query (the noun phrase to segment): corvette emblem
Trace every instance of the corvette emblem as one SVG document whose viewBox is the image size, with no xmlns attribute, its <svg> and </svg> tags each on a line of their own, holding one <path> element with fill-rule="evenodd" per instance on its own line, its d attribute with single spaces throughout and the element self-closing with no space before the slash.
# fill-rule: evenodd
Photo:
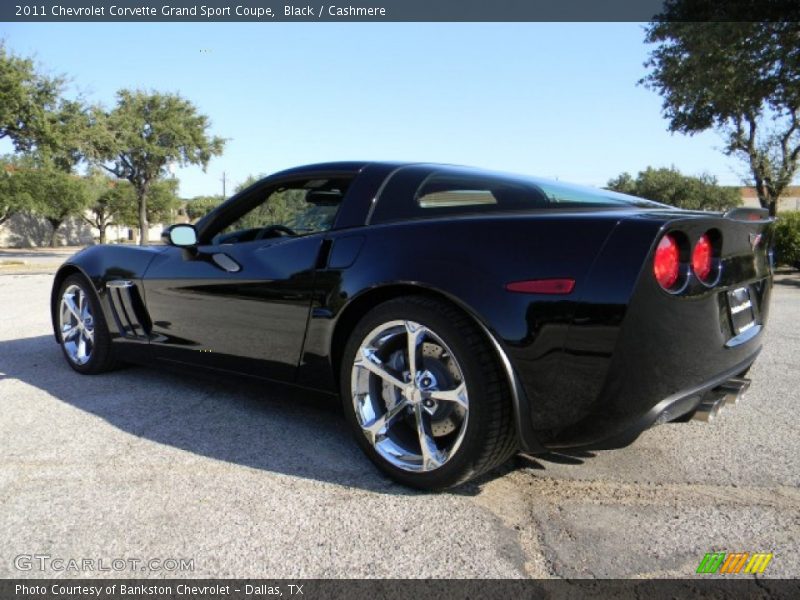
<svg viewBox="0 0 800 600">
<path fill-rule="evenodd" d="M 751 246 L 754 251 L 760 242 L 763 236 L 762 234 L 751 234 L 753 233 L 749 234 L 749 241 Z"/>
</svg>

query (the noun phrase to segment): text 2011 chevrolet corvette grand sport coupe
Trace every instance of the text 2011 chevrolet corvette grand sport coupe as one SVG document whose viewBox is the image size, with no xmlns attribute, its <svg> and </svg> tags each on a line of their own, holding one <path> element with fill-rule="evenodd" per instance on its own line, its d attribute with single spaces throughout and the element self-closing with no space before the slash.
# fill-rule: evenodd
<svg viewBox="0 0 800 600">
<path fill-rule="evenodd" d="M 532 454 L 564 448 L 599 449 L 627 446 L 645 429 L 661 422 L 713 416 L 722 404 L 736 401 L 749 383 L 745 376 L 760 350 L 772 284 L 772 221 L 760 209 L 735 209 L 727 213 L 689 212 L 633 197 L 537 179 L 445 165 L 343 162 L 300 167 L 272 175 L 241 192 L 193 225 L 181 224 L 165 229 L 163 246 L 102 245 L 88 248 L 71 257 L 55 275 L 51 307 L 55 335 L 69 364 L 81 374 L 108 371 L 119 361 L 185 366 L 283 382 L 339 395 L 358 443 L 377 466 L 403 484 L 430 489 L 452 486 L 500 465 L 519 449 Z"/>
</svg>

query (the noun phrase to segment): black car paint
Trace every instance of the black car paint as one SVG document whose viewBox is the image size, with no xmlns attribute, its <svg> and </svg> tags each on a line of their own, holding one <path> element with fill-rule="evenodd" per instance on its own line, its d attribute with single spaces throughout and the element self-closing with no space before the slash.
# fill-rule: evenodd
<svg viewBox="0 0 800 600">
<path fill-rule="evenodd" d="M 772 273 L 767 254 L 771 233 L 770 221 L 745 222 L 707 213 L 630 208 L 552 209 L 509 214 L 488 214 L 396 221 L 368 225 L 377 202 L 388 202 L 413 179 L 418 182 L 436 166 L 392 163 L 335 163 L 294 169 L 271 176 L 255 186 L 265 187 L 311 177 L 354 176 L 332 229 L 322 234 L 213 246 L 207 236 L 211 222 L 250 191 L 246 190 L 196 224 L 201 244 L 195 252 L 173 247 L 96 246 L 74 255 L 57 274 L 53 303 L 60 279 L 78 269 L 95 284 L 108 323 L 117 320 L 106 283 L 126 278 L 145 309 L 146 337 L 113 331 L 114 341 L 124 359 L 140 362 L 183 364 L 270 379 L 335 394 L 338 389 L 337 363 L 349 330 L 371 305 L 402 293 L 422 293 L 445 298 L 461 307 L 477 322 L 508 368 L 522 448 L 530 451 L 570 447 L 612 447 L 627 444 L 660 417 L 663 399 L 679 399 L 669 409 L 692 410 L 697 391 L 746 369 L 760 351 L 760 334 L 734 347 L 727 347 L 725 290 L 748 284 L 757 303 L 759 322 L 766 321 Z M 711 289 L 693 280 L 681 294 L 670 294 L 658 286 L 650 268 L 654 246 L 664 231 L 680 230 L 693 241 L 711 227 L 722 235 L 720 282 Z M 511 281 L 567 276 L 578 282 L 570 295 L 514 294 L 504 288 Z M 241 270 L 231 274 L 212 260 L 221 251 L 241 265 Z M 755 252 L 747 243 L 753 231 L 767 235 Z M 404 177 L 391 177 L 404 168 Z"/>
<path fill-rule="evenodd" d="M 182 362 L 292 382 L 300 355 L 313 292 L 315 267 L 322 243 L 322 236 L 307 236 L 218 246 L 202 245 L 197 248 L 201 256 L 212 256 L 221 253 L 231 258 L 242 267 L 238 272 L 230 272 L 211 260 L 186 259 L 178 249 L 170 248 L 156 257 L 149 265 L 143 284 L 149 312 L 153 319 L 151 350 L 154 359 Z"/>
</svg>

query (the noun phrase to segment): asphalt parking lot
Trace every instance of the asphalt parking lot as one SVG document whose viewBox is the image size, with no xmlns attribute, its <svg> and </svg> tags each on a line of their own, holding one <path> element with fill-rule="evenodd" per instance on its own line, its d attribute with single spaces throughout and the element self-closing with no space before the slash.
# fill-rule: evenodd
<svg viewBox="0 0 800 600">
<path fill-rule="evenodd" d="M 800 577 L 800 424 L 800 274 L 782 275 L 776 285 L 764 351 L 751 373 L 754 382 L 745 400 L 712 423 L 667 424 L 647 432 L 631 447 L 617 451 L 516 459 L 506 469 L 448 494 L 422 494 L 399 487 L 379 474 L 354 445 L 336 406 L 251 384 L 181 378 L 174 374 L 135 367 L 100 376 L 79 376 L 67 366 L 51 334 L 48 311 L 51 275 L 0 269 L 0 529 L 0 577 L 128 576 L 185 577 L 691 577 L 706 552 L 771 552 L 775 556 L 762 577 Z M 193 571 L 141 570 L 75 572 L 18 560 L 19 555 L 95 561 L 193 559 Z"/>
</svg>

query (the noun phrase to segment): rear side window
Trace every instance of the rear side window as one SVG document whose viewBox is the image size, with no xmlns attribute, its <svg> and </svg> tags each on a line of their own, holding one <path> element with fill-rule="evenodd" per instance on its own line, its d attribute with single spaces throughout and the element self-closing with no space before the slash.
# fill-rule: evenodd
<svg viewBox="0 0 800 600">
<path fill-rule="evenodd" d="M 610 191 L 515 175 L 454 167 L 443 167 L 433 170 L 425 166 L 412 166 L 399 169 L 390 177 L 378 199 L 370 221 L 374 223 L 411 219 L 490 213 L 498 213 L 547 209 L 585 209 L 609 207 L 645 207 L 664 208 L 661 204 Z"/>
<path fill-rule="evenodd" d="M 454 190 L 436 191 L 432 191 L 424 193 L 417 199 L 418 205 L 422 208 L 453 207 L 459 207 L 479 205 L 497 205 L 497 199 L 490 190 L 462 189 L 452 189 Z"/>
<path fill-rule="evenodd" d="M 545 207 L 547 202 L 543 193 L 534 186 L 516 182 L 497 179 L 493 180 L 482 176 L 442 173 L 433 173 L 422 182 L 415 195 L 415 204 L 421 216 L 433 214 L 467 214 L 479 212 Z"/>
</svg>

